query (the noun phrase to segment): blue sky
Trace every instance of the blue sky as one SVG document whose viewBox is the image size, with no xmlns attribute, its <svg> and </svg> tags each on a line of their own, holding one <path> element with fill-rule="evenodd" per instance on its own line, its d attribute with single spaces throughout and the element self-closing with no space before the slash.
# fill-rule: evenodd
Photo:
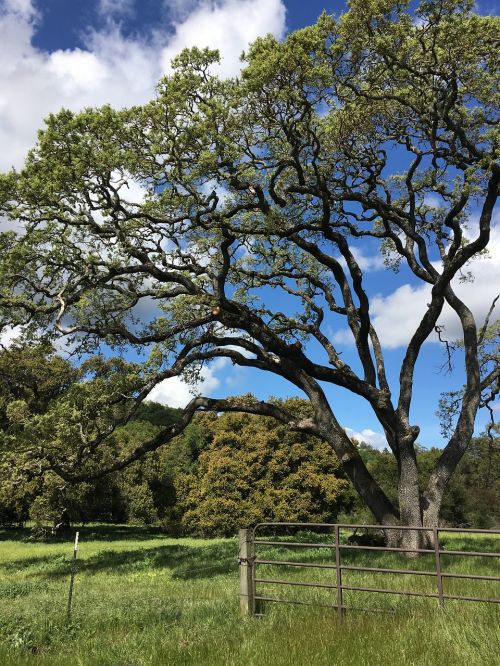
<svg viewBox="0 0 500 666">
<path fill-rule="evenodd" d="M 111 15 L 121 23 L 123 33 L 129 37 L 146 34 L 168 23 L 175 23 L 178 18 L 186 15 L 197 3 L 186 0 L 178 0 L 173 2 L 157 0 L 138 0 L 131 2 L 90 0 L 79 2 L 68 0 L 40 0 L 34 4 L 40 10 L 41 18 L 38 29 L 33 41 L 36 46 L 46 50 L 65 49 L 85 46 L 85 33 L 89 26 L 98 27 L 105 17 Z M 286 8 L 286 30 L 294 30 L 314 22 L 320 13 L 325 10 L 330 13 L 341 11 L 345 3 L 340 2 L 327 2 L 323 0 L 287 0 L 284 4 Z"/>
<path fill-rule="evenodd" d="M 339 14 L 345 7 L 344 3 L 319 0 L 117 0 L 0 0 L 0 55 L 3 64 L 0 73 L 0 170 L 21 166 L 26 151 L 33 143 L 44 116 L 62 106 L 75 109 L 109 103 L 119 107 L 144 102 L 152 97 L 156 80 L 168 70 L 170 60 L 183 46 L 206 45 L 220 48 L 223 58 L 222 73 L 228 75 L 239 72 L 239 54 L 256 36 L 271 32 L 281 39 L 289 31 L 312 23 L 323 10 Z M 372 298 L 372 314 L 385 345 L 390 379 L 396 380 L 405 342 L 425 307 L 428 291 L 403 269 L 397 276 L 385 270 L 374 245 L 364 244 L 358 248 L 359 258 L 366 271 L 365 283 Z M 420 442 L 429 446 L 442 444 L 435 412 L 440 392 L 460 387 L 463 379 L 458 356 L 453 376 L 439 370 L 444 361 L 443 350 L 435 340 L 425 345 L 417 370 L 413 422 L 421 426 Z M 217 363 L 205 372 L 203 393 L 218 396 L 251 391 L 263 400 L 271 395 L 285 396 L 296 393 L 294 387 L 285 385 L 276 377 Z M 478 261 L 474 268 L 475 284 L 460 286 L 461 292 L 480 319 L 485 314 L 500 283 L 500 227 L 498 223 L 493 235 L 490 258 Z M 336 389 L 327 389 L 341 424 L 381 447 L 384 441 L 378 423 L 363 400 Z M 189 398 L 188 388 L 177 379 L 155 392 L 155 398 L 178 405 Z M 346 359 L 351 358 L 351 349 L 341 329 L 332 332 Z M 460 334 L 452 313 L 445 312 L 443 322 L 450 337 Z M 478 6 L 481 13 L 498 13 L 498 3 L 482 1 Z M 479 417 L 478 432 L 482 427 L 485 417 Z"/>
</svg>

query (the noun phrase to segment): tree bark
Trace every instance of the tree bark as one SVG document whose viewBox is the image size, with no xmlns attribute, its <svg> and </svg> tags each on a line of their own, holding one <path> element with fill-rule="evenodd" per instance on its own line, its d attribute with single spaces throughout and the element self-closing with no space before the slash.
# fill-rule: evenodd
<svg viewBox="0 0 500 666">
<path fill-rule="evenodd" d="M 398 483 L 398 490 L 401 524 L 405 526 L 423 527 L 418 469 L 414 445 L 414 437 L 402 439 L 398 447 L 398 470 L 399 474 Z M 419 530 L 402 530 L 398 539 L 398 546 L 410 549 L 405 553 L 407 557 L 414 557 L 418 555 L 414 550 L 421 548 L 425 539 L 423 539 L 424 533 Z"/>
<path fill-rule="evenodd" d="M 304 388 L 308 394 L 315 412 L 315 421 L 317 429 L 317 434 L 330 444 L 342 464 L 343 470 L 378 522 L 383 525 L 398 525 L 399 517 L 397 510 L 368 470 L 358 451 L 336 419 L 320 387 L 310 382 Z"/>
</svg>

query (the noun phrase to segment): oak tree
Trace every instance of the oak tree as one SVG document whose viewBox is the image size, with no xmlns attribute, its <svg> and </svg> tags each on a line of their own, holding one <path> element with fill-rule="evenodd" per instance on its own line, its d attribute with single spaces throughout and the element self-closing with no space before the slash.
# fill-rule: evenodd
<svg viewBox="0 0 500 666">
<path fill-rule="evenodd" d="M 155 99 L 146 105 L 118 111 L 107 107 L 75 113 L 65 110 L 49 117 L 22 170 L 0 178 L 0 211 L 22 229 L 1 234 L 1 324 L 23 326 L 26 337 L 65 337 L 89 355 L 102 345 L 139 348 L 149 355 L 144 365 L 137 364 L 121 403 L 122 419 L 162 379 L 181 375 L 194 382 L 204 364 L 219 357 L 286 379 L 308 398 L 313 415 L 304 418 L 271 401 L 192 399 L 176 424 L 121 458 L 100 461 L 99 473 L 119 468 L 168 441 L 185 427 L 197 409 L 241 411 L 272 416 L 297 431 L 315 435 L 331 445 L 351 481 L 380 524 L 436 525 L 445 489 L 472 436 L 478 407 L 495 398 L 499 388 L 498 356 L 480 362 L 478 349 L 487 330 L 457 294 L 453 282 L 472 259 L 487 249 L 500 179 L 498 156 L 498 17 L 476 15 L 469 0 L 423 1 L 413 14 L 405 3 L 388 0 L 351 0 L 350 9 L 337 20 L 327 15 L 281 42 L 268 35 L 250 47 L 241 77 L 227 80 L 216 76 L 217 52 L 195 48 L 176 57 L 173 73 L 160 81 Z M 434 332 L 445 305 L 455 312 L 461 324 L 465 388 L 457 398 L 449 437 L 422 492 L 415 451 L 420 426 L 411 419 L 415 370 L 424 344 Z M 429 302 L 407 345 L 397 382 L 388 381 L 384 352 L 371 314 L 365 276 L 355 249 L 365 238 L 377 243 L 389 266 L 404 265 L 416 281 L 430 285 Z M 356 394 L 370 406 L 383 429 L 398 469 L 398 506 L 389 500 L 349 439 L 324 391 L 325 383 Z M 80 446 L 94 455 L 105 441 L 100 428 L 81 444 L 76 425 L 71 432 L 74 455 L 53 461 L 62 477 L 83 478 L 73 465 Z M 328 322 L 348 328 L 358 360 L 351 364 L 340 354 Z M 419 536 L 410 530 L 403 539 L 409 548 L 419 544 Z M 144 197 L 133 197 L 140 184 Z"/>
</svg>

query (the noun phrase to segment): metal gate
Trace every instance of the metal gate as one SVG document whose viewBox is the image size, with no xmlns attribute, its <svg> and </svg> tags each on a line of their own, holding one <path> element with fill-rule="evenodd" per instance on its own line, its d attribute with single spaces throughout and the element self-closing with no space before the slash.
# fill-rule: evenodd
<svg viewBox="0 0 500 666">
<path fill-rule="evenodd" d="M 257 608 L 268 602 L 323 606 L 336 609 L 341 618 L 346 610 L 382 611 L 378 608 L 356 608 L 345 604 L 345 591 L 433 598 L 437 599 L 440 606 L 444 605 L 445 600 L 455 600 L 500 604 L 500 598 L 493 596 L 482 597 L 447 593 L 444 588 L 444 582 L 449 579 L 461 579 L 500 582 L 500 576 L 452 572 L 443 570 L 443 556 L 497 558 L 490 560 L 498 574 L 500 552 L 445 549 L 440 545 L 440 536 L 444 533 L 471 535 L 500 535 L 500 530 L 390 526 L 342 524 L 265 522 L 257 524 L 253 529 L 240 530 L 240 591 L 241 611 L 243 615 L 255 615 Z M 361 529 L 366 535 L 371 531 L 404 530 L 432 532 L 434 548 L 411 548 L 361 544 L 349 542 L 345 539 L 346 533 L 355 533 Z M 432 555 L 433 567 L 426 570 L 355 565 L 345 561 L 345 551 L 355 551 L 427 554 Z M 343 581 L 343 572 L 360 572 L 374 574 L 409 575 L 435 578 L 435 591 L 392 589 L 363 585 L 350 585 Z M 258 572 L 264 564 L 273 567 L 332 570 L 335 574 L 335 581 L 330 583 L 262 577 Z M 280 598 L 263 594 L 259 588 L 264 585 L 331 590 L 335 596 L 335 603 L 319 603 L 296 599 Z M 286 559 L 274 559 L 262 555 L 263 547 L 271 548 L 300 549 L 328 549 L 332 554 L 331 563 L 322 563 L 299 561 L 290 557 Z M 258 538 L 263 530 L 272 531 L 315 530 L 321 529 L 333 536 L 333 541 L 310 542 L 296 541 L 278 536 L 265 538 Z"/>
</svg>

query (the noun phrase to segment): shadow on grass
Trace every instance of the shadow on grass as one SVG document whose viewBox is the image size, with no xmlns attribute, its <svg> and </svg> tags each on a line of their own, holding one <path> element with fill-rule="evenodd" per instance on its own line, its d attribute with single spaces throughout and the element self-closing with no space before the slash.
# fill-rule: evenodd
<svg viewBox="0 0 500 666">
<path fill-rule="evenodd" d="M 78 562 L 79 571 L 90 574 L 103 572 L 114 573 L 166 569 L 170 571 L 172 578 L 181 580 L 204 579 L 237 571 L 237 544 L 233 542 L 194 545 L 180 542 L 143 548 L 139 547 L 125 550 L 115 550 L 112 543 L 126 540 L 139 542 L 164 535 L 156 529 L 147 527 L 92 525 L 80 530 L 82 542 L 81 557 Z M 68 544 L 68 552 L 12 560 L 0 566 L 7 571 L 23 571 L 31 577 L 57 579 L 69 575 L 72 557 L 72 536 L 64 541 Z M 412 569 L 434 571 L 434 555 L 425 555 L 412 559 L 391 553 L 342 549 L 342 564 L 361 566 Z M 261 559 L 294 561 L 298 562 L 335 564 L 335 554 L 333 549 L 324 549 L 272 547 L 262 545 L 257 547 L 257 556 Z M 498 539 L 484 537 L 479 539 L 443 539 L 445 551 L 457 549 L 483 551 L 498 551 Z M 472 557 L 458 559 L 467 561 L 467 567 L 476 572 L 489 574 L 495 558 Z M 84 547 L 85 541 L 109 542 L 109 548 L 86 559 Z M 447 569 L 457 558 L 442 556 Z M 12 530 L 19 540 L 23 530 Z M 62 543 L 62 539 L 47 539 L 51 543 Z M 311 542 L 311 535 L 306 535 L 303 540 Z"/>
<path fill-rule="evenodd" d="M 146 526 L 112 525 L 103 524 L 97 525 L 88 525 L 81 527 L 75 523 L 71 528 L 69 532 L 59 535 L 53 535 L 50 533 L 51 527 L 45 527 L 46 534 L 34 536 L 33 529 L 26 527 L 22 527 L 11 529 L 0 528 L 0 541 L 13 541 L 47 543 L 58 543 L 73 542 L 77 531 L 80 533 L 80 539 L 85 539 L 95 541 L 114 541 L 133 540 L 140 541 L 149 540 L 156 537 L 165 537 L 165 533 L 154 527 Z"/>
<path fill-rule="evenodd" d="M 35 575 L 49 575 L 56 567 L 65 567 L 65 570 L 70 565 L 72 558 L 68 552 L 68 555 L 62 554 L 56 554 L 36 556 L 28 558 L 21 558 L 4 562 L 0 565 L 0 569 L 9 572 L 18 572 L 27 573 Z M 30 569 L 37 569 L 33 571 L 27 571 Z"/>
<path fill-rule="evenodd" d="M 195 547 L 179 544 L 119 551 L 105 550 L 92 557 L 80 559 L 78 563 L 78 572 L 93 574 L 103 572 L 114 573 L 163 569 L 169 569 L 173 578 L 183 580 L 208 578 L 237 571 L 237 547 L 233 542 Z M 3 564 L 2 568 L 9 571 L 31 569 L 30 575 L 53 579 L 68 576 L 72 560 L 69 552 L 68 555 L 58 554 L 21 559 Z"/>
<path fill-rule="evenodd" d="M 30 529 L 25 527 L 11 528 L 0 527 L 0 541 L 25 541 L 29 537 L 31 533 Z"/>
<path fill-rule="evenodd" d="M 234 543 L 226 543 L 195 547 L 181 544 L 174 544 L 162 546 L 122 551 L 104 551 L 93 557 L 82 562 L 81 570 L 89 573 L 110 572 L 119 570 L 140 571 L 159 569 L 170 569 L 173 578 L 184 579 L 213 577 L 236 569 L 237 560 L 237 551 Z"/>
</svg>

